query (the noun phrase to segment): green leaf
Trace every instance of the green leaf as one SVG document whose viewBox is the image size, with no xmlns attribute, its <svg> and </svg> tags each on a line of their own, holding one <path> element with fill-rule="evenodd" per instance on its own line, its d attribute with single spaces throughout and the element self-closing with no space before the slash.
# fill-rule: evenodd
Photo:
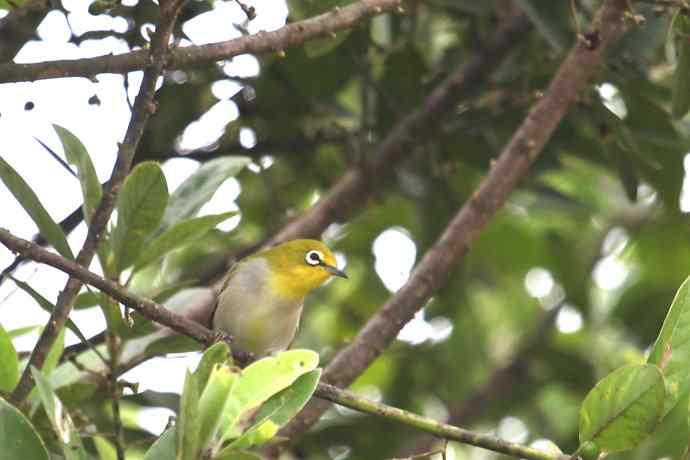
<svg viewBox="0 0 690 460">
<path fill-rule="evenodd" d="M 237 423 L 242 415 L 254 409 L 272 396 L 293 384 L 300 376 L 313 370 L 317 367 L 319 358 L 318 354 L 310 350 L 287 350 L 273 357 L 267 357 L 253 363 L 244 369 L 228 398 L 223 412 L 222 439 L 227 440 L 236 435 Z"/>
<path fill-rule="evenodd" d="M 176 433 L 175 426 L 166 430 L 159 438 L 149 449 L 146 453 L 143 460 L 173 460 L 176 456 Z"/>
<path fill-rule="evenodd" d="M 117 212 L 117 224 L 112 235 L 112 247 L 115 260 L 114 266 L 118 273 L 132 265 L 143 248 L 146 238 L 157 229 L 164 214 L 168 199 L 167 183 L 159 164 L 152 162 L 145 162 L 139 164 L 126 179 L 118 199 Z"/>
<path fill-rule="evenodd" d="M 87 290 L 78 294 L 73 304 L 73 308 L 78 310 L 91 308 L 97 306 L 100 301 L 100 295 L 95 292 Z"/>
<path fill-rule="evenodd" d="M 41 235 L 51 244 L 61 256 L 71 259 L 75 258 L 67 242 L 66 236 L 60 226 L 55 222 L 42 205 L 34 192 L 19 174 L 0 156 L 0 178 L 15 198 L 21 205 L 37 226 Z"/>
<path fill-rule="evenodd" d="M 201 424 L 199 411 L 200 403 L 200 399 L 198 382 L 193 374 L 187 371 L 183 390 L 180 403 L 180 407 L 176 431 L 177 460 L 196 460 L 198 457 Z"/>
<path fill-rule="evenodd" d="M 62 143 L 66 158 L 69 163 L 76 166 L 84 200 L 83 208 L 85 219 L 87 223 L 91 221 L 91 217 L 101 201 L 102 193 L 102 188 L 89 154 L 84 146 L 76 136 L 64 127 L 54 124 L 53 126 Z"/>
<path fill-rule="evenodd" d="M 615 452 L 630 449 L 646 438 L 656 427 L 662 414 L 664 399 L 664 381 L 661 372 L 657 366 L 649 364 L 627 366 L 616 370 L 597 383 L 584 400 L 580 413 L 580 425 L 579 438 L 582 445 L 593 441 L 602 452 Z"/>
<path fill-rule="evenodd" d="M 44 443 L 28 419 L 17 409 L 0 397 L 0 451 L 5 458 L 13 459 L 50 460 Z"/>
<path fill-rule="evenodd" d="M 199 405 L 201 433 L 200 445 L 203 448 L 213 447 L 208 443 L 218 441 L 216 438 L 223 419 L 226 405 L 228 404 L 229 396 L 239 379 L 239 373 L 229 366 L 225 364 L 215 364 L 200 399 Z"/>
<path fill-rule="evenodd" d="M 237 156 L 220 158 L 205 162 L 172 193 L 160 228 L 161 232 L 188 218 L 194 217 L 204 204 L 211 199 L 218 188 L 224 181 L 240 172 L 251 160 L 246 157 Z"/>
<path fill-rule="evenodd" d="M 677 58 L 676 66 L 674 74 L 672 97 L 672 115 L 676 118 L 682 118 L 690 109 L 690 19 L 684 14 L 677 12 L 673 20 L 673 31 L 675 47 Z"/>
<path fill-rule="evenodd" d="M 40 371 L 32 367 L 31 372 L 33 376 L 42 402 L 47 415 L 67 460 L 86 460 L 88 457 L 82 444 L 81 439 L 67 410 L 53 391 L 48 381 Z"/>
<path fill-rule="evenodd" d="M 264 443 L 269 440 L 303 408 L 310 399 L 318 384 L 321 374 L 321 369 L 316 369 L 301 376 L 290 386 L 272 397 L 262 405 L 256 416 L 254 425 L 250 428 L 239 438 L 229 446 L 236 448 L 246 448 Z"/>
<path fill-rule="evenodd" d="M 17 353 L 10 336 L 4 328 L 0 324 L 0 391 L 10 392 L 16 385 L 19 379 L 19 362 Z"/>
<path fill-rule="evenodd" d="M 515 0 L 520 8 L 529 18 L 538 30 L 555 50 L 562 52 L 568 47 L 573 35 L 568 20 L 570 16 L 569 12 L 564 6 L 568 2 L 555 2 L 551 0 Z"/>
<path fill-rule="evenodd" d="M 194 373 L 196 379 L 199 385 L 200 391 L 203 393 L 210 376 L 214 368 L 218 363 L 232 367 L 234 363 L 230 352 L 230 348 L 226 342 L 217 342 L 206 350 L 205 350 L 199 363 Z"/>
<path fill-rule="evenodd" d="M 95 447 L 98 453 L 100 460 L 117 460 L 117 453 L 115 447 L 105 438 L 101 436 L 93 436 L 92 439 Z"/>
<path fill-rule="evenodd" d="M 250 452 L 240 451 L 230 448 L 226 448 L 214 457 L 214 460 L 263 460 L 263 457 L 256 454 Z"/>
<path fill-rule="evenodd" d="M 180 247 L 197 240 L 220 223 L 237 214 L 235 211 L 225 213 L 194 218 L 180 222 L 169 228 L 146 245 L 137 259 L 134 266 L 134 271 L 157 261 L 167 253 L 173 249 Z"/>
<path fill-rule="evenodd" d="M 47 376 L 55 369 L 64 350 L 64 343 L 65 333 L 64 328 L 59 334 L 47 356 L 44 362 L 43 369 L 43 374 Z"/>
<path fill-rule="evenodd" d="M 675 295 L 656 341 L 653 346 L 647 361 L 660 367 L 664 375 L 666 390 L 663 415 L 666 415 L 674 407 L 681 395 L 690 390 L 690 276 L 682 284 Z"/>
<path fill-rule="evenodd" d="M 55 305 L 32 288 L 29 284 L 15 278 L 10 275 L 7 275 L 16 285 L 32 297 L 42 309 L 50 314 L 54 311 Z M 66 325 L 83 343 L 87 343 L 87 339 L 77 326 L 71 319 L 67 318 L 66 321 Z"/>
<path fill-rule="evenodd" d="M 37 325 L 33 326 L 28 326 L 15 329 L 8 331 L 9 337 L 12 339 L 19 337 L 34 331 L 35 330 L 39 329 L 43 326 Z"/>
</svg>

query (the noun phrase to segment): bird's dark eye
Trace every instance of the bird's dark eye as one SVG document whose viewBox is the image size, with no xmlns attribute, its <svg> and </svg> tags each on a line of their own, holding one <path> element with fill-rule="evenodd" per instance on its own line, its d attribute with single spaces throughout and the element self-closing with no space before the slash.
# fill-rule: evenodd
<svg viewBox="0 0 690 460">
<path fill-rule="evenodd" d="M 322 262 L 323 258 L 323 256 L 320 252 L 315 250 L 310 250 L 306 255 L 305 259 L 308 265 L 318 265 Z"/>
</svg>

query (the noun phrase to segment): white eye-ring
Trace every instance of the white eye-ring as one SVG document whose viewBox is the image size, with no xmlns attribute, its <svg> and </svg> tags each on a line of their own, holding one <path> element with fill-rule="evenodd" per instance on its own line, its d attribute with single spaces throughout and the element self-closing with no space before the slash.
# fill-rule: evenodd
<svg viewBox="0 0 690 460">
<path fill-rule="evenodd" d="M 308 264 L 314 266 L 321 264 L 323 261 L 323 255 L 320 251 L 314 250 L 310 250 L 306 255 L 305 259 L 307 263 Z"/>
</svg>

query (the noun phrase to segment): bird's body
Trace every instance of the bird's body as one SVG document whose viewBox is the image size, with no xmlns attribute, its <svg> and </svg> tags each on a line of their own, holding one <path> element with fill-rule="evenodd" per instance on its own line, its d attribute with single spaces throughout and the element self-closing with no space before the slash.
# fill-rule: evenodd
<svg viewBox="0 0 690 460">
<path fill-rule="evenodd" d="M 323 243 L 315 240 L 294 240 L 255 254 L 236 263 L 229 272 L 218 298 L 218 304 L 213 317 L 213 328 L 228 333 L 237 349 L 261 355 L 281 351 L 287 348 L 293 340 L 298 327 L 305 296 L 332 276 L 345 276 L 335 265 L 335 257 Z"/>
</svg>

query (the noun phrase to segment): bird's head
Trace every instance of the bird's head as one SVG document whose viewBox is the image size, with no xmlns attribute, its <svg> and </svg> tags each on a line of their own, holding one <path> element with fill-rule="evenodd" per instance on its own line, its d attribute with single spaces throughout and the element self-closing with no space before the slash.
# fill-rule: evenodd
<svg viewBox="0 0 690 460">
<path fill-rule="evenodd" d="M 302 298 L 312 290 L 320 286 L 332 276 L 347 278 L 346 273 L 337 268 L 336 258 L 330 249 L 320 241 L 307 239 L 291 240 L 256 255 L 267 258 L 271 276 L 271 280 L 276 290 L 283 296 L 289 298 Z"/>
</svg>

